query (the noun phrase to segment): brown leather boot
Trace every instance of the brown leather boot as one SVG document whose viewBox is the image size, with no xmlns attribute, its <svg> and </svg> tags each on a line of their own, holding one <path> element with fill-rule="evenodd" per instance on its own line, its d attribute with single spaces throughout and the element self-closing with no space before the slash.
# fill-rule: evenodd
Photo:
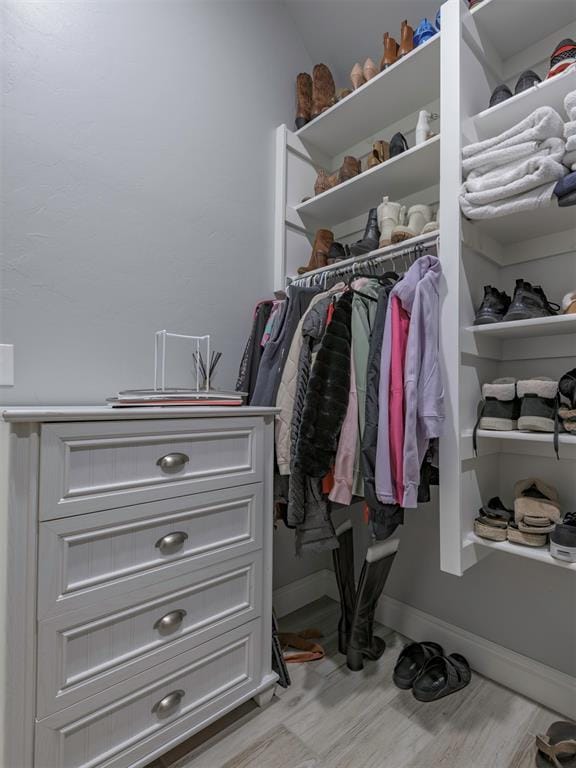
<svg viewBox="0 0 576 768">
<path fill-rule="evenodd" d="M 314 66 L 313 73 L 312 106 L 312 113 L 311 117 L 314 118 L 332 106 L 336 101 L 335 84 L 330 69 L 324 64 L 318 64 Z"/>
<path fill-rule="evenodd" d="M 332 188 L 335 184 L 331 182 L 331 178 L 324 169 L 319 169 L 317 177 L 314 187 L 314 192 L 316 196 Z"/>
<path fill-rule="evenodd" d="M 413 38 L 414 32 L 413 28 L 404 20 L 401 25 L 401 41 L 398 53 L 398 58 L 400 58 L 411 52 L 414 47 L 414 42 Z"/>
<path fill-rule="evenodd" d="M 379 140 L 374 143 L 372 151 L 368 157 L 367 162 L 367 169 L 384 162 L 389 159 L 390 155 L 389 148 L 389 143 L 385 141 Z"/>
<path fill-rule="evenodd" d="M 387 32 L 384 36 L 384 55 L 380 64 L 380 71 L 389 67 L 398 61 L 398 43 Z"/>
<path fill-rule="evenodd" d="M 353 178 L 361 172 L 361 164 L 359 160 L 352 156 L 345 156 L 342 164 L 338 172 L 338 184 Z"/>
<path fill-rule="evenodd" d="M 319 229 L 316 233 L 310 260 L 307 266 L 298 268 L 298 274 L 302 274 L 322 267 L 327 266 L 329 252 L 334 240 L 334 236 L 331 230 L 325 229 Z"/>
<path fill-rule="evenodd" d="M 312 79 L 308 73 L 301 73 L 297 75 L 296 86 L 296 97 L 297 101 L 295 125 L 298 130 L 310 121 L 312 109 Z"/>
</svg>

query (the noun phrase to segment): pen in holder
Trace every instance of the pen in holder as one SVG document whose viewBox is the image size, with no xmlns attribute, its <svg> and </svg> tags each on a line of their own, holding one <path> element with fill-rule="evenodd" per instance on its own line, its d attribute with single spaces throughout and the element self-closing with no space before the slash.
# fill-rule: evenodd
<svg viewBox="0 0 576 768">
<path fill-rule="evenodd" d="M 200 379 L 202 383 L 201 386 L 204 389 L 209 389 L 217 366 L 222 356 L 222 353 L 213 351 L 210 352 L 209 362 L 208 366 L 201 352 L 199 351 L 193 353 L 194 362 L 197 379 Z"/>
</svg>

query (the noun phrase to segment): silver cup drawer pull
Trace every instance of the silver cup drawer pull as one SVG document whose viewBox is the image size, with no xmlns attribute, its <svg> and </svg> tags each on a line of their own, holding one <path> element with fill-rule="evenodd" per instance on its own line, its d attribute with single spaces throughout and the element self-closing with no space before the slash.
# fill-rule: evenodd
<svg viewBox="0 0 576 768">
<path fill-rule="evenodd" d="M 175 452 L 166 455 L 158 459 L 156 463 L 165 473 L 170 474 L 180 471 L 189 461 L 189 456 L 183 453 Z"/>
<path fill-rule="evenodd" d="M 174 714 L 179 707 L 185 695 L 184 690 L 176 690 L 167 695 L 155 704 L 152 709 L 152 713 L 156 715 L 159 718 L 164 718 Z"/>
<path fill-rule="evenodd" d="M 160 634 L 170 634 L 177 630 L 181 625 L 186 615 L 186 611 L 182 609 L 179 609 L 166 614 L 155 622 L 154 627 Z"/>
<path fill-rule="evenodd" d="M 156 542 L 155 547 L 159 549 L 162 554 L 167 555 L 173 554 L 179 551 L 182 547 L 184 543 L 188 538 L 188 534 L 183 531 L 176 531 L 162 537 Z"/>
</svg>

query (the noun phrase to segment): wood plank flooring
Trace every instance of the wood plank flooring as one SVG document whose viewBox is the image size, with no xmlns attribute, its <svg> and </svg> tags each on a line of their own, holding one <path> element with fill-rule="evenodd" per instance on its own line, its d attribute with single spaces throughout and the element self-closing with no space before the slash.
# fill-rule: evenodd
<svg viewBox="0 0 576 768">
<path fill-rule="evenodd" d="M 326 597 L 281 620 L 281 630 L 291 631 L 314 627 L 322 631 L 327 657 L 319 662 L 289 666 L 293 685 L 287 690 L 280 689 L 270 705 L 263 709 L 249 702 L 163 757 L 148 768 L 534 768 L 534 734 L 545 731 L 559 716 L 476 674 L 466 689 L 434 704 L 421 704 L 408 692 L 397 690 L 392 681 L 392 670 L 405 639 L 379 626 L 378 631 L 388 642 L 388 649 L 378 662 L 367 664 L 361 673 L 350 673 L 337 649 L 336 628 L 339 606 Z"/>
</svg>

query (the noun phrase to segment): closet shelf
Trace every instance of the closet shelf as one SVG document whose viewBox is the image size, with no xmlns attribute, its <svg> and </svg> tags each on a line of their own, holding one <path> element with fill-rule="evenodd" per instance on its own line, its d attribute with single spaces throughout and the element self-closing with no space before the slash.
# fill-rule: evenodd
<svg viewBox="0 0 576 768">
<path fill-rule="evenodd" d="M 486 337 L 493 337 L 506 339 L 561 335 L 576 333 L 576 315 L 572 314 L 512 322 L 501 322 L 490 325 L 470 326 L 465 329 L 477 336 Z"/>
<path fill-rule="evenodd" d="M 465 542 L 465 545 L 478 545 L 497 551 L 538 561 L 550 565 L 555 566 L 576 572 L 576 563 L 571 563 L 556 559 L 551 556 L 548 548 L 532 547 L 524 546 L 512 543 L 507 541 L 503 542 L 495 542 L 484 539 L 471 533 Z"/>
<path fill-rule="evenodd" d="M 489 237 L 504 246 L 562 232 L 572 233 L 576 245 L 576 207 L 570 207 L 562 208 L 557 205 L 555 197 L 551 206 L 486 220 L 471 221 L 471 226 L 481 234 Z"/>
<path fill-rule="evenodd" d="M 543 106 L 552 106 L 565 120 L 564 101 L 565 96 L 576 88 L 576 79 L 573 71 L 559 75 L 543 82 L 499 104 L 480 113 L 473 118 L 479 141 L 495 136 L 502 132 L 507 130 L 527 117 L 536 109 Z"/>
<path fill-rule="evenodd" d="M 330 227 L 365 213 L 371 208 L 379 204 L 383 195 L 388 195 L 391 200 L 401 200 L 407 196 L 429 188 L 439 183 L 440 163 L 440 136 L 435 136 L 424 143 L 408 150 L 384 163 L 378 165 L 341 184 L 294 207 L 295 213 L 302 218 L 304 224 Z M 421 200 L 424 204 L 431 201 Z"/>
<path fill-rule="evenodd" d="M 440 34 L 433 38 L 366 83 L 347 97 L 296 132 L 296 136 L 306 145 L 311 145 L 332 157 L 417 111 L 440 97 Z"/>
<path fill-rule="evenodd" d="M 478 438 L 482 438 L 511 441 L 539 443 L 548 443 L 552 449 L 553 443 L 553 434 L 549 433 L 527 432 L 522 432 L 517 430 L 509 431 L 504 431 L 488 430 L 478 429 L 477 434 Z M 559 444 L 576 447 L 576 436 L 563 433 L 559 435 Z M 471 437 L 472 433 L 465 432 L 463 437 L 467 438 Z"/>
<path fill-rule="evenodd" d="M 502 0 L 485 0 L 472 9 L 471 13 L 475 23 L 483 38 L 487 38 L 497 54 L 502 60 L 507 60 L 557 31 L 559 41 L 563 38 L 562 29 L 576 21 L 576 5 L 568 0 L 550 0 L 519 3 Z"/>
</svg>

